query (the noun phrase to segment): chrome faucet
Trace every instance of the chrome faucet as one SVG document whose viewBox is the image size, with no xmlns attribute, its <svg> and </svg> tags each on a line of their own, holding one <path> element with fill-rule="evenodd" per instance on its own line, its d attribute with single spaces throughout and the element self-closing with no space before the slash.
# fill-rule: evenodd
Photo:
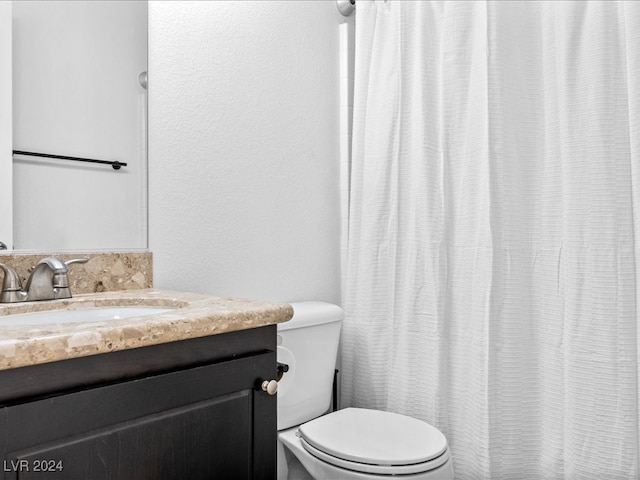
<svg viewBox="0 0 640 480">
<path fill-rule="evenodd" d="M 4 273 L 4 278 L 0 295 L 0 303 L 8 303 L 71 298 L 68 277 L 68 265 L 75 263 L 86 263 L 89 259 L 81 258 L 64 261 L 54 257 L 48 257 L 39 261 L 33 269 L 24 290 L 19 277 L 13 268 L 0 262 L 0 268 Z"/>
</svg>

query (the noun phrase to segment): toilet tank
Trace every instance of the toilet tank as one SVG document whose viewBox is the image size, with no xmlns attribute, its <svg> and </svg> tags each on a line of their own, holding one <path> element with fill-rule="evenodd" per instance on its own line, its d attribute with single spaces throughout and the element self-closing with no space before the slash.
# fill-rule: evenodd
<svg viewBox="0 0 640 480">
<path fill-rule="evenodd" d="M 341 326 L 344 313 L 339 306 L 323 302 L 309 301 L 303 302 L 291 303 L 294 311 L 292 319 L 287 322 L 278 324 L 277 349 L 278 362 L 287 364 L 289 369 L 278 382 L 278 414 L 277 425 L 279 430 L 298 425 L 324 414 L 330 408 L 333 380 Z"/>
</svg>

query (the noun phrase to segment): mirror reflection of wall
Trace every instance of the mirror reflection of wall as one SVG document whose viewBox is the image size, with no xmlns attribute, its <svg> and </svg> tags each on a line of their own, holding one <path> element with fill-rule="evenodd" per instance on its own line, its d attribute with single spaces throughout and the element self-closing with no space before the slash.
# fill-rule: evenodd
<svg viewBox="0 0 640 480">
<path fill-rule="evenodd" d="M 117 171 L 108 166 L 14 155 L 13 170 L 13 188 L 14 248 L 19 249 L 44 250 L 84 250 L 146 248 L 147 223 L 146 212 L 146 91 L 138 81 L 140 73 L 147 70 L 147 1 L 66 1 L 12 1 L 13 57 L 13 149 L 37 152 L 124 162 L 129 165 Z"/>
<path fill-rule="evenodd" d="M 12 97 L 12 89 L 11 40 L 11 2 L 0 2 L 0 105 L 4 106 L 0 110 L 0 241 L 11 247 L 13 236 L 12 203 L 12 160 L 11 156 L 12 144 L 12 115 L 11 111 Z"/>
</svg>

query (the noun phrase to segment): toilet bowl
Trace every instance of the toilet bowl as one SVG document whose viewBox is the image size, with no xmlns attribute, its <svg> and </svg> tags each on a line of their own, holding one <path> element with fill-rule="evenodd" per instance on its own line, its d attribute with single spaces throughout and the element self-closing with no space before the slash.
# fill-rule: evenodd
<svg viewBox="0 0 640 480">
<path fill-rule="evenodd" d="M 449 449 L 444 435 L 434 427 L 424 422 L 407 416 L 374 410 L 348 408 L 321 417 L 296 427 L 278 433 L 279 440 L 297 459 L 306 472 L 314 480 L 357 479 L 377 479 L 396 475 L 408 480 L 453 480 L 453 470 Z M 298 480 L 305 474 L 297 473 Z M 289 461 L 289 469 L 295 472 Z M 292 479 L 296 474 L 287 476 Z"/>
<path fill-rule="evenodd" d="M 341 321 L 344 314 L 340 307 L 322 302 L 292 303 L 294 315 L 291 321 L 278 325 L 278 362 L 286 366 L 286 371 L 278 385 L 278 480 L 320 480 L 379 479 L 397 475 L 404 480 L 453 480 L 454 476 L 451 457 L 446 438 L 437 428 L 425 422 L 405 415 L 363 408 L 346 408 L 328 414 Z"/>
</svg>

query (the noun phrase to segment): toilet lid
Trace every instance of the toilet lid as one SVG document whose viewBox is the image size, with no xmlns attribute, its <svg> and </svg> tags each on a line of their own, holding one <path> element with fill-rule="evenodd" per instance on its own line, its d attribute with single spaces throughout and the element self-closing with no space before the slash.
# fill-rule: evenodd
<svg viewBox="0 0 640 480">
<path fill-rule="evenodd" d="M 403 415 L 375 410 L 348 408 L 318 418 L 299 426 L 300 437 L 314 450 L 324 453 L 323 458 L 329 461 L 333 458 L 346 461 L 350 464 L 361 464 L 388 467 L 413 466 L 412 470 L 425 471 L 436 466 L 418 465 L 428 463 L 447 451 L 447 442 L 445 437 L 439 430 L 423 421 Z"/>
</svg>

